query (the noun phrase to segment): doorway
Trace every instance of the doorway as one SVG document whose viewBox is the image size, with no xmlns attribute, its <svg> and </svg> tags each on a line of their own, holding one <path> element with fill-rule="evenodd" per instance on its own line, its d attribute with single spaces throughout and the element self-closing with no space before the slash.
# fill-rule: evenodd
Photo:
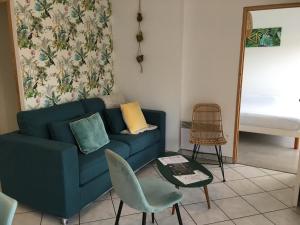
<svg viewBox="0 0 300 225">
<path fill-rule="evenodd" d="M 18 89 L 17 74 L 16 69 L 15 54 L 13 46 L 13 41 L 11 24 L 10 15 L 10 5 L 9 1 L 5 2 L 0 2 L 0 50 L 0 97 L 0 134 L 6 133 L 17 130 L 16 114 L 20 109 L 20 101 Z"/>
<path fill-rule="evenodd" d="M 279 96 L 283 102 L 287 102 L 291 100 L 295 100 L 294 105 L 300 106 L 299 101 L 299 94 L 295 94 L 299 88 L 293 88 L 293 81 L 290 87 L 283 87 L 282 82 L 287 76 L 285 75 L 291 73 L 290 68 L 286 69 L 286 73 L 279 67 L 288 68 L 292 63 L 289 61 L 294 53 L 287 46 L 296 38 L 290 38 L 291 28 L 293 24 L 293 13 L 300 13 L 300 3 L 286 4 L 272 5 L 248 7 L 244 8 L 242 35 L 240 57 L 240 62 L 237 99 L 234 146 L 233 153 L 233 159 L 236 163 L 242 158 L 237 154 L 241 151 L 239 143 L 240 137 L 244 140 L 246 135 L 253 139 L 259 140 L 258 136 L 262 138 L 263 134 L 270 141 L 276 137 L 285 137 L 285 140 L 275 140 L 275 142 L 287 142 L 289 136 L 290 145 L 293 146 L 295 137 L 299 137 L 299 133 L 284 128 L 289 125 L 284 124 L 280 127 L 281 120 L 286 123 L 287 122 L 277 116 L 275 112 L 286 114 L 288 110 L 286 105 L 281 105 L 276 109 L 267 109 L 266 105 L 272 105 L 271 102 Z M 271 36 L 278 33 L 280 38 L 278 44 L 276 39 L 271 39 L 274 45 L 266 42 L 269 40 L 258 40 L 261 33 Z M 273 111 L 266 114 L 274 114 L 273 118 L 267 118 L 266 122 L 260 116 L 266 112 L 254 111 L 258 109 L 261 111 Z M 294 94 L 295 98 L 291 99 L 285 92 L 289 92 Z M 300 79 L 299 75 L 292 74 L 296 79 Z M 298 157 L 291 156 L 295 159 L 298 164 Z M 294 60 L 296 65 L 298 60 L 294 56 Z M 282 56 L 286 56 L 287 59 L 282 60 Z M 289 119 L 287 123 L 294 123 Z M 269 46 L 259 46 L 259 44 L 264 45 L 271 45 Z M 298 168 L 295 164 L 294 171 Z M 257 166 L 264 167 L 264 165 L 254 165 Z M 266 31 L 267 27 L 271 29 Z M 258 43 L 263 41 L 266 43 Z M 295 79 L 295 84 L 298 83 Z M 286 97 L 283 100 L 282 96 Z"/>
</svg>

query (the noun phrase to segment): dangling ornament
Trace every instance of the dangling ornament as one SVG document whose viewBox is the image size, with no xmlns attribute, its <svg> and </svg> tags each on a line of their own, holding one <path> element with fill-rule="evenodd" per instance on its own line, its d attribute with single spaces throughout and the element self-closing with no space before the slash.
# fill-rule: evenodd
<svg viewBox="0 0 300 225">
<path fill-rule="evenodd" d="M 143 67 L 142 63 L 144 60 L 144 55 L 142 53 L 141 43 L 144 39 L 143 33 L 141 29 L 141 23 L 143 19 L 143 16 L 141 10 L 141 0 L 139 0 L 139 9 L 137 15 L 138 27 L 138 31 L 136 35 L 136 39 L 138 43 L 138 49 L 136 59 L 140 66 L 140 72 L 143 73 Z"/>
</svg>

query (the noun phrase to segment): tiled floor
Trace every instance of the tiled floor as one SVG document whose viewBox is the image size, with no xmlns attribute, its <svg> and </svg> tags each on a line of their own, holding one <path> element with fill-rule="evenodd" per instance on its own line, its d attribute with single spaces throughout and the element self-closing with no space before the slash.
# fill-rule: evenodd
<svg viewBox="0 0 300 225">
<path fill-rule="evenodd" d="M 210 184 L 208 187 L 211 200 L 211 209 L 207 208 L 206 200 L 202 189 L 181 189 L 184 195 L 180 208 L 184 225 L 206 224 L 219 225 L 300 225 L 300 210 L 291 207 L 292 190 L 295 175 L 246 166 L 240 165 L 232 165 L 228 164 L 226 167 L 226 174 L 227 182 L 221 183 L 221 174 L 218 167 L 211 165 L 207 166 L 212 172 L 216 178 L 214 183 Z M 97 225 L 113 225 L 115 220 L 116 212 L 119 202 L 118 196 L 112 191 L 91 204 L 80 212 L 81 213 L 70 220 L 70 224 Z M 35 211 L 21 205 L 18 209 L 14 221 L 14 225 L 59 225 L 59 219 Z M 141 225 L 142 215 L 135 210 L 125 206 L 123 209 L 120 225 Z M 155 225 L 174 225 L 178 224 L 176 215 L 171 216 L 171 209 L 169 209 L 155 215 Z M 161 177 L 154 164 L 148 166 L 138 173 L 138 177 L 151 176 Z M 148 215 L 147 224 L 152 224 Z"/>
</svg>

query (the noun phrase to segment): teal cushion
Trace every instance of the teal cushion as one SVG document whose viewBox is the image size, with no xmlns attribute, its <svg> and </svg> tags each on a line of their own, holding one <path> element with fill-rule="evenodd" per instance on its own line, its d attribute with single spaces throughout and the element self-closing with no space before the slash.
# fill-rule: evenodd
<svg viewBox="0 0 300 225">
<path fill-rule="evenodd" d="M 119 141 L 111 140 L 110 143 L 109 143 L 98 150 L 92 153 L 87 155 L 81 154 L 79 156 L 79 165 L 80 181 L 80 185 L 83 185 L 104 173 L 108 171 L 108 166 L 107 161 L 105 157 L 105 149 L 110 149 L 115 152 L 122 156 L 123 158 L 128 159 L 130 150 L 128 145 Z"/>
<path fill-rule="evenodd" d="M 130 155 L 132 155 L 143 150 L 151 145 L 152 145 L 160 141 L 160 133 L 159 129 L 155 129 L 157 130 L 147 131 L 136 135 L 130 134 L 126 135 L 128 134 L 109 135 L 110 139 L 121 141 L 129 145 L 130 147 Z"/>
<path fill-rule="evenodd" d="M 77 117 L 73 119 L 61 121 L 52 122 L 48 124 L 48 127 L 50 134 L 51 139 L 54 140 L 69 143 L 73 144 L 77 144 L 73 134 L 70 128 L 70 122 L 73 122 L 77 120 L 91 116 L 91 114 L 89 113 L 78 117 Z"/>
<path fill-rule="evenodd" d="M 57 121 L 67 120 L 85 114 L 85 110 L 80 101 L 68 103 L 53 106 L 52 107 L 39 109 L 30 111 L 23 111 L 18 113 L 17 116 L 18 124 L 20 129 L 20 133 L 26 135 L 44 138 L 50 138 L 50 136 L 48 128 L 48 124 L 52 122 Z"/>
<path fill-rule="evenodd" d="M 80 150 L 85 154 L 88 154 L 93 152 L 97 150 L 110 142 L 106 132 L 104 125 L 99 113 L 97 113 L 90 116 L 70 123 L 70 127 Z"/>
<path fill-rule="evenodd" d="M 122 113 L 120 108 L 113 108 L 111 109 L 106 109 L 105 113 L 105 117 L 110 131 L 112 134 L 120 134 L 120 132 L 126 129 L 126 125 L 123 119 Z"/>
</svg>

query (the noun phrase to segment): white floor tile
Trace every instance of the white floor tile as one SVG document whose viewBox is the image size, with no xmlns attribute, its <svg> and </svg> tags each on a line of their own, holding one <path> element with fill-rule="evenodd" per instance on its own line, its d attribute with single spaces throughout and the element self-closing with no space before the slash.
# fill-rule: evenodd
<svg viewBox="0 0 300 225">
<path fill-rule="evenodd" d="M 61 219 L 57 217 L 55 217 L 48 215 L 44 214 L 42 218 L 42 222 L 41 225 L 61 225 Z M 79 224 L 79 216 L 78 215 L 74 216 L 75 217 L 69 219 L 68 221 L 68 225 L 75 225 Z"/>
<path fill-rule="evenodd" d="M 285 189 L 277 190 L 269 192 L 270 194 L 283 203 L 289 207 L 291 207 L 294 205 L 292 204 L 293 200 L 294 194 L 292 189 L 290 188 Z"/>
<path fill-rule="evenodd" d="M 115 223 L 115 218 L 111 219 L 110 219 L 95 221 L 93 222 L 81 223 L 81 225 L 114 225 Z M 121 225 L 121 221 L 120 224 Z"/>
<path fill-rule="evenodd" d="M 35 211 L 35 210 L 29 207 L 19 203 L 16 210 L 16 213 L 22 213 L 31 212 Z"/>
<path fill-rule="evenodd" d="M 238 196 L 238 195 L 227 186 L 223 183 L 215 183 L 208 185 L 208 188 L 210 199 L 213 200 L 228 198 Z"/>
<path fill-rule="evenodd" d="M 287 188 L 287 186 L 283 184 L 274 178 L 270 176 L 263 176 L 265 177 L 250 178 L 250 180 L 254 182 L 257 185 L 266 191 L 270 191 L 275 190 Z"/>
<path fill-rule="evenodd" d="M 155 214 L 155 218 L 158 225 L 177 225 L 178 223 L 178 221 L 176 213 L 176 211 L 174 215 L 171 214 L 171 209 L 168 209 L 161 212 Z M 183 207 L 180 207 L 180 212 L 184 225 L 196 225 Z"/>
<path fill-rule="evenodd" d="M 140 213 L 140 212 L 130 207 L 124 203 L 123 206 L 122 212 L 121 214 L 122 216 L 134 214 Z M 119 199 L 113 199 L 113 202 L 116 212 L 117 213 L 120 201 Z"/>
<path fill-rule="evenodd" d="M 265 192 L 263 193 L 255 194 L 251 195 L 243 196 L 244 199 L 253 206 L 260 212 L 263 213 L 278 210 L 287 208 L 287 206 L 282 203 L 269 194 Z"/>
<path fill-rule="evenodd" d="M 202 188 L 180 188 L 181 193 L 182 191 L 183 196 L 183 200 L 181 202 L 183 205 L 195 203 L 205 202 L 206 200 L 204 192 L 203 193 Z"/>
<path fill-rule="evenodd" d="M 230 168 L 226 168 L 224 169 L 225 177 L 226 181 L 235 180 L 244 179 L 244 177 L 240 174 L 234 170 Z M 209 170 L 214 174 L 212 175 L 216 176 L 219 180 L 223 180 L 221 169 L 221 168 L 217 167 L 219 168 L 213 168 Z"/>
<path fill-rule="evenodd" d="M 213 179 L 212 183 L 219 183 L 224 181 L 220 179 L 213 174 Z"/>
<path fill-rule="evenodd" d="M 271 175 L 276 179 L 277 179 L 283 183 L 290 187 L 293 187 L 296 183 L 296 175 L 287 173 L 281 173 L 283 174 Z"/>
<path fill-rule="evenodd" d="M 96 199 L 96 201 L 110 200 L 111 200 L 111 196 L 109 191 L 108 193 L 105 194 Z"/>
<path fill-rule="evenodd" d="M 237 164 L 225 164 L 230 168 L 243 167 L 246 165 L 235 163 Z"/>
<path fill-rule="evenodd" d="M 277 225 L 299 225 L 300 223 L 300 215 L 296 213 L 293 210 L 289 209 L 285 209 L 287 210 L 283 210 L 267 213 L 264 215 L 270 220 Z"/>
<path fill-rule="evenodd" d="M 236 225 L 273 225 L 273 223 L 271 222 L 266 218 L 262 215 L 254 215 L 256 216 L 244 217 L 246 218 L 235 219 L 234 222 Z"/>
<path fill-rule="evenodd" d="M 226 214 L 228 216 L 232 219 L 258 214 L 258 211 L 249 204 L 243 199 L 240 197 L 236 197 L 234 198 L 224 199 L 220 200 L 216 200 L 215 202 Z"/>
<path fill-rule="evenodd" d="M 219 222 L 224 221 L 229 219 L 212 201 L 211 203 L 211 209 L 208 209 L 206 204 L 205 203 L 191 204 L 193 205 L 184 206 L 185 208 L 192 217 L 193 219 L 197 224 L 197 225 L 201 225 Z"/>
<path fill-rule="evenodd" d="M 80 221 L 81 223 L 88 222 L 96 221 L 98 220 L 111 218 L 115 217 L 115 214 L 112 202 L 111 200 L 106 200 L 102 201 L 96 201 L 92 203 L 87 207 L 81 210 L 80 215 Z"/>
<path fill-rule="evenodd" d="M 136 214 L 134 215 L 124 216 L 120 218 L 119 225 L 141 225 L 142 223 L 142 214 Z M 115 223 L 115 218 L 111 219 L 105 220 L 101 220 L 87 223 L 80 223 L 83 225 L 114 225 Z M 151 219 L 151 217 L 149 213 L 147 216 L 147 223 L 145 224 L 149 225 L 152 224 Z"/>
<path fill-rule="evenodd" d="M 225 222 L 221 222 L 210 224 L 211 225 L 236 225 L 231 221 L 223 221 Z"/>
<path fill-rule="evenodd" d="M 40 225 L 41 223 L 42 216 L 41 213 L 34 212 L 31 212 L 27 213 L 15 214 L 14 220 L 13 221 L 13 225 Z"/>
<path fill-rule="evenodd" d="M 249 178 L 265 176 L 268 175 L 259 169 L 254 167 L 246 166 L 244 167 L 237 167 L 233 169 L 244 176 L 244 177 Z"/>
<path fill-rule="evenodd" d="M 272 170 L 261 168 L 259 168 L 260 170 L 269 175 L 281 174 L 283 172 L 280 171 Z"/>
<path fill-rule="evenodd" d="M 245 195 L 257 193 L 264 192 L 264 190 L 259 187 L 255 184 L 249 180 L 247 179 L 243 179 L 245 180 L 227 181 L 226 184 L 227 185 L 236 192 L 240 195 Z"/>
<path fill-rule="evenodd" d="M 138 178 L 147 177 L 160 177 L 160 176 L 157 172 L 155 168 L 151 165 L 150 165 L 146 166 L 147 167 L 141 169 L 137 172 L 137 176 Z"/>
</svg>

